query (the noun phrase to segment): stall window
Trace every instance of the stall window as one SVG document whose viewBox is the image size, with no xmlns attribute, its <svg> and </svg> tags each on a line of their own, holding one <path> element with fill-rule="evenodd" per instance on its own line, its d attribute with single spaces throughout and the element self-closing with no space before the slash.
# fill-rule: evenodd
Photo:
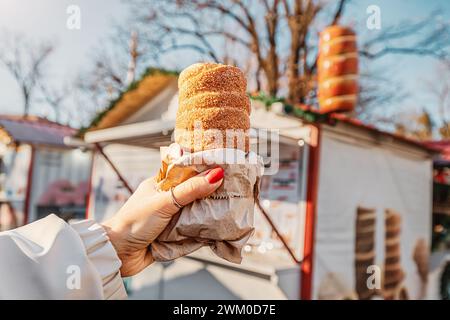
<svg viewBox="0 0 450 320">
<path fill-rule="evenodd" d="M 267 212 L 282 235 L 289 245 L 294 251 L 298 259 L 301 259 L 303 247 L 303 234 L 306 188 L 305 183 L 306 179 L 307 157 L 307 145 L 301 146 L 297 144 L 281 144 L 279 151 L 279 165 L 278 170 L 275 174 L 262 176 L 260 199 L 262 205 Z M 256 210 L 255 215 L 255 232 L 251 242 L 252 247 L 247 249 L 263 255 L 272 254 L 283 256 L 289 259 L 286 249 L 261 213 Z"/>
</svg>

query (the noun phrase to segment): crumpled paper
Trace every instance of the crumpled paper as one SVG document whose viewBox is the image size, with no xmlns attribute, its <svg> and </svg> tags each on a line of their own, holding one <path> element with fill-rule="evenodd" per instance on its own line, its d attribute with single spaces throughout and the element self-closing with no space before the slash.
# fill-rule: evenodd
<svg viewBox="0 0 450 320">
<path fill-rule="evenodd" d="M 240 263 L 242 259 L 241 251 L 254 231 L 253 223 L 254 219 L 254 204 L 259 195 L 259 184 L 263 171 L 262 159 L 253 152 L 245 154 L 242 150 L 230 149 L 215 149 L 181 155 L 181 148 L 174 143 L 167 149 L 161 150 L 162 164 L 157 180 L 157 190 L 166 191 L 201 172 L 219 165 L 225 170 L 224 182 L 219 188 L 205 199 L 197 200 L 181 209 L 172 219 L 166 228 L 151 245 L 152 255 L 156 261 L 169 261 L 189 254 L 204 246 L 209 246 L 216 255 L 231 262 Z M 237 162 L 236 158 L 242 160 Z"/>
</svg>

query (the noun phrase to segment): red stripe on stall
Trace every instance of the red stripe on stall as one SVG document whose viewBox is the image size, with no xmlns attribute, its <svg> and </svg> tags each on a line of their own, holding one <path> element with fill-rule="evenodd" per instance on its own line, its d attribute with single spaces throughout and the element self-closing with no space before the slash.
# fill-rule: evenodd
<svg viewBox="0 0 450 320">
<path fill-rule="evenodd" d="M 315 230 L 315 223 L 317 203 L 319 170 L 320 150 L 320 127 L 312 127 L 311 136 L 311 141 L 309 149 L 308 169 L 307 192 L 307 198 L 305 224 L 304 253 L 303 258 L 303 262 L 301 266 L 301 291 L 300 295 L 302 300 L 310 300 L 312 297 L 313 263 L 313 259 Z"/>
<path fill-rule="evenodd" d="M 31 146 L 31 150 L 30 161 L 27 176 L 27 183 L 25 196 L 24 207 L 24 222 L 22 223 L 26 224 L 30 222 L 29 219 L 29 212 L 31 201 L 31 195 L 32 181 L 34 164 L 35 156 L 35 150 L 34 146 Z"/>
<path fill-rule="evenodd" d="M 91 204 L 92 188 L 93 179 L 94 171 L 94 164 L 96 152 L 95 148 L 92 152 L 91 160 L 90 171 L 89 182 L 87 196 L 86 201 L 85 218 L 88 219 L 89 217 L 89 208 Z"/>
</svg>

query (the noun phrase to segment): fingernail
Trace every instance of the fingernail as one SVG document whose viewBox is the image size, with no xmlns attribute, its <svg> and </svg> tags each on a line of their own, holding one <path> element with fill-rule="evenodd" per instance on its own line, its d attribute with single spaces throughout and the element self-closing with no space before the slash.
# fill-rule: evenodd
<svg viewBox="0 0 450 320">
<path fill-rule="evenodd" d="M 207 181 L 211 184 L 215 183 L 221 180 L 224 176 L 224 171 L 221 167 L 217 167 L 209 171 L 209 172 L 206 176 Z"/>
</svg>

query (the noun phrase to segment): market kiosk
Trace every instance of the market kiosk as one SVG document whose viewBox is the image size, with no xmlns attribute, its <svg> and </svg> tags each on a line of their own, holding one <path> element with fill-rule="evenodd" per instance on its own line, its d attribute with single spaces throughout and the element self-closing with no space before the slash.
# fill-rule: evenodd
<svg viewBox="0 0 450 320">
<path fill-rule="evenodd" d="M 384 132 L 342 115 L 330 115 L 325 121 L 307 122 L 294 112 L 288 112 L 281 104 L 273 105 L 270 111 L 257 102 L 253 102 L 251 127 L 277 133 L 279 149 L 277 154 L 272 154 L 269 163 L 279 163 L 278 171 L 263 178 L 261 193 L 261 209 L 255 212 L 256 230 L 248 246 L 244 248 L 244 259 L 242 265 L 235 265 L 214 257 L 207 248 L 169 264 L 156 264 L 133 279 L 131 298 L 177 298 L 181 299 L 222 298 L 264 299 L 272 298 L 307 299 L 424 298 L 427 285 L 421 274 L 426 257 L 422 252 L 429 247 L 431 239 L 431 194 L 432 168 L 431 151 L 419 143 Z M 157 172 L 160 165 L 159 147 L 170 144 L 177 104 L 176 80 L 167 85 L 138 108 L 136 112 L 120 119 L 119 114 L 125 99 L 116 106 L 115 119 L 110 125 L 91 127 L 84 136 L 85 142 L 97 148 L 92 171 L 88 216 L 101 220 L 115 213 L 139 182 Z M 366 258 L 378 269 L 381 284 L 369 289 L 360 287 L 360 282 L 368 277 L 368 270 L 362 268 L 361 257 Z M 361 230 L 359 220 L 370 217 L 370 224 Z M 362 243 L 361 234 L 367 231 L 368 235 Z"/>
</svg>

